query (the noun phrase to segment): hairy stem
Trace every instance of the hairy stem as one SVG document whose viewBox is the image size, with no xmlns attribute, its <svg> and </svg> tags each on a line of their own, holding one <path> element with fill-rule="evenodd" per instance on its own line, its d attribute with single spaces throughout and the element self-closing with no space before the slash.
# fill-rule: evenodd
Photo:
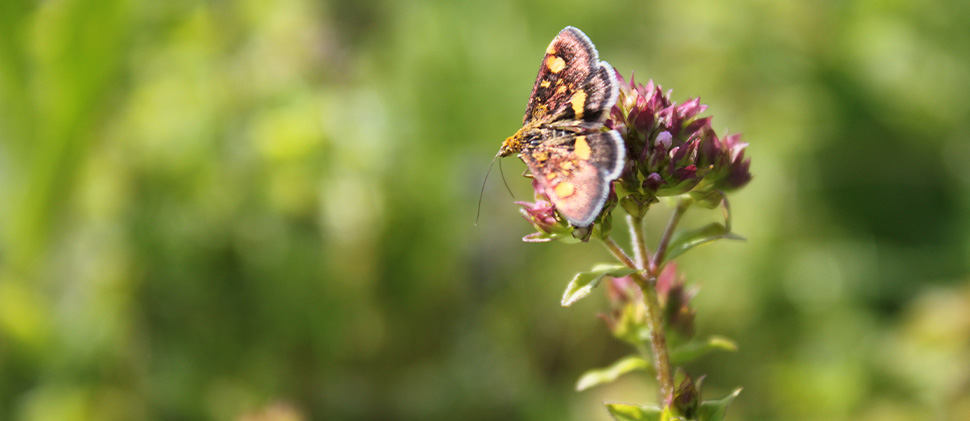
<svg viewBox="0 0 970 421">
<path fill-rule="evenodd" d="M 649 252 L 646 246 L 645 235 L 643 224 L 643 218 L 637 218 L 631 215 L 627 215 L 628 224 L 630 225 L 631 238 L 633 242 L 634 250 L 637 260 L 637 268 L 646 269 L 646 265 L 650 262 Z"/>
<path fill-rule="evenodd" d="M 660 305 L 655 287 L 656 283 L 656 276 L 645 279 L 639 272 L 634 279 L 642 291 L 646 308 L 647 322 L 650 332 L 650 342 L 659 389 L 661 396 L 661 403 L 665 402 L 668 397 L 672 396 L 674 387 L 666 341 L 665 333 Z"/>
<path fill-rule="evenodd" d="M 628 267 L 641 270 L 630 275 L 642 292 L 646 309 L 647 322 L 650 333 L 651 352 L 658 383 L 661 403 L 665 402 L 667 398 L 672 395 L 674 389 L 668 354 L 661 310 L 655 286 L 656 282 L 656 276 L 652 276 L 648 279 L 644 274 L 644 264 L 636 264 L 611 238 L 607 237 L 603 240 L 607 247 L 615 257 Z M 631 233 L 639 262 L 649 262 L 646 250 L 642 226 L 642 219 L 631 218 Z"/>
<path fill-rule="evenodd" d="M 662 236 L 655 255 L 651 260 L 646 244 L 642 218 L 628 217 L 636 260 L 631 259 L 616 242 L 609 237 L 603 239 L 606 246 L 615 257 L 626 266 L 640 271 L 631 275 L 643 294 L 650 337 L 651 352 L 658 382 L 661 402 L 665 402 L 667 398 L 673 396 L 674 386 L 671 371 L 661 308 L 656 288 L 656 284 L 670 242 L 678 224 L 692 203 L 690 199 L 681 199 L 674 211 Z"/>
<path fill-rule="evenodd" d="M 636 264 L 611 237 L 605 237 L 603 241 L 609 251 L 622 263 L 629 268 L 641 270 L 643 269 L 639 267 Z"/>
</svg>

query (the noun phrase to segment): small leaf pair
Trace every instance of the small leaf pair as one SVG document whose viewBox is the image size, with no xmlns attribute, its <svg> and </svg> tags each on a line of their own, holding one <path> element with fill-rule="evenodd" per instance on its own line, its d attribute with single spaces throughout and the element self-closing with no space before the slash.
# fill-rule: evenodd
<svg viewBox="0 0 970 421">
<path fill-rule="evenodd" d="M 637 405 L 614 403 L 607 403 L 606 407 L 612 417 L 618 421 L 669 421 L 680 420 L 687 421 L 688 419 L 677 414 L 670 407 L 662 408 L 651 405 Z M 698 406 L 696 417 L 691 420 L 699 421 L 719 421 L 724 419 L 728 407 L 741 391 L 740 387 L 726 397 L 718 400 L 704 401 Z"/>
<path fill-rule="evenodd" d="M 674 259 L 691 249 L 720 239 L 741 240 L 746 240 L 744 237 L 731 232 L 731 216 L 729 203 L 724 195 L 718 191 L 713 198 L 692 198 L 690 202 L 710 209 L 721 205 L 724 216 L 724 223 L 714 222 L 699 228 L 677 232 L 671 240 L 666 254 L 661 265 Z"/>
<path fill-rule="evenodd" d="M 577 380 L 576 391 L 582 391 L 598 385 L 612 382 L 625 374 L 637 371 L 645 371 L 653 369 L 652 363 L 638 355 L 628 355 L 606 367 L 587 371 Z M 693 341 L 675 349 L 670 354 L 670 362 L 676 364 L 680 364 L 694 360 L 702 356 L 715 351 L 727 351 L 734 352 L 738 349 L 736 344 L 729 339 L 721 336 L 713 336 L 703 341 Z"/>
</svg>

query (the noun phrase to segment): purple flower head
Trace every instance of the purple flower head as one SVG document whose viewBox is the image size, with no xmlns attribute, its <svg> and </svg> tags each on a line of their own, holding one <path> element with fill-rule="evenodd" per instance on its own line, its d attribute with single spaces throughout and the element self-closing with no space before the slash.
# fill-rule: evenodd
<svg viewBox="0 0 970 421">
<path fill-rule="evenodd" d="M 627 165 L 618 180 L 626 193 L 636 193 L 657 197 L 706 192 L 713 190 L 731 190 L 743 187 L 751 178 L 750 161 L 743 158 L 747 144 L 740 141 L 740 134 L 719 139 L 711 126 L 711 117 L 698 117 L 708 108 L 696 97 L 679 104 L 671 100 L 671 91 L 665 92 L 651 80 L 645 85 L 636 83 L 632 76 L 629 83 L 617 72 L 620 89 L 618 100 L 608 118 L 605 126 L 618 130 L 623 137 L 627 148 L 627 156 L 633 163 Z"/>
<path fill-rule="evenodd" d="M 558 236 L 569 234 L 571 230 L 567 223 L 561 220 L 557 217 L 555 207 L 549 202 L 538 199 L 535 203 L 523 202 L 515 202 L 522 207 L 520 213 L 537 231 L 524 237 L 522 241 L 529 242 L 546 242 L 551 241 Z"/>
<path fill-rule="evenodd" d="M 515 202 L 523 207 L 520 211 L 524 218 L 539 230 L 548 233 L 553 232 L 560 223 L 556 216 L 554 207 L 551 203 L 540 200 L 534 203 L 524 202 Z"/>
</svg>

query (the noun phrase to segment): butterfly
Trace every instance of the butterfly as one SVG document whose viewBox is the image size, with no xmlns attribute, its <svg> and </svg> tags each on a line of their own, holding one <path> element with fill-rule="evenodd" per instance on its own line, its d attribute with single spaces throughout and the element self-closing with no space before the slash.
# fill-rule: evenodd
<svg viewBox="0 0 970 421">
<path fill-rule="evenodd" d="M 590 225 L 599 214 L 609 194 L 611 182 L 619 176 L 624 165 L 625 147 L 622 137 L 616 130 L 604 131 L 604 122 L 618 98 L 618 83 L 613 68 L 607 63 L 598 59 L 598 52 L 587 36 L 577 28 L 569 26 L 563 29 L 548 46 L 529 99 L 521 128 L 502 143 L 498 156 L 502 158 L 517 153 L 561 215 L 572 225 L 582 227 Z"/>
</svg>

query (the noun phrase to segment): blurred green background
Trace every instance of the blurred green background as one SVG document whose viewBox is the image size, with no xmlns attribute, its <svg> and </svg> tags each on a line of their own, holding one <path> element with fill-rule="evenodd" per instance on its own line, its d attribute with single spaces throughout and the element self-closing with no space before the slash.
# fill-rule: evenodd
<svg viewBox="0 0 970 421">
<path fill-rule="evenodd" d="M 518 1 L 258 1 L 4 0 L 0 5 L 0 420 L 243 419 L 423 420 L 428 419 L 607 420 L 601 401 L 654 402 L 655 390 L 649 375 L 630 375 L 611 385 L 576 393 L 573 382 L 586 369 L 605 365 L 628 352 L 594 315 L 608 307 L 602 291 L 566 310 L 558 302 L 570 275 L 610 257 L 600 245 L 524 244 L 518 239 L 531 231 L 494 173 L 485 190 L 480 223 L 473 227 L 480 184 L 501 141 L 517 129 L 545 46 L 566 24 L 580 27 L 621 73 L 660 82 L 679 101 L 700 95 L 721 134 L 744 132 L 755 180 L 731 197 L 736 229 L 749 242 L 716 243 L 686 255 L 681 265 L 690 283 L 702 287 L 695 301 L 699 335 L 723 334 L 738 340 L 739 353 L 708 356 L 686 367 L 693 375 L 706 374 L 705 397 L 716 398 L 743 386 L 728 419 L 839 420 L 970 419 L 970 45 L 970 3 L 962 0 L 825 2 L 692 0 L 655 2 Z M 509 159 L 503 170 L 518 200 L 528 200 L 531 190 L 520 162 Z M 670 208 L 658 205 L 649 220 L 655 234 Z M 685 221 L 697 224 L 716 215 L 696 209 Z"/>
</svg>

